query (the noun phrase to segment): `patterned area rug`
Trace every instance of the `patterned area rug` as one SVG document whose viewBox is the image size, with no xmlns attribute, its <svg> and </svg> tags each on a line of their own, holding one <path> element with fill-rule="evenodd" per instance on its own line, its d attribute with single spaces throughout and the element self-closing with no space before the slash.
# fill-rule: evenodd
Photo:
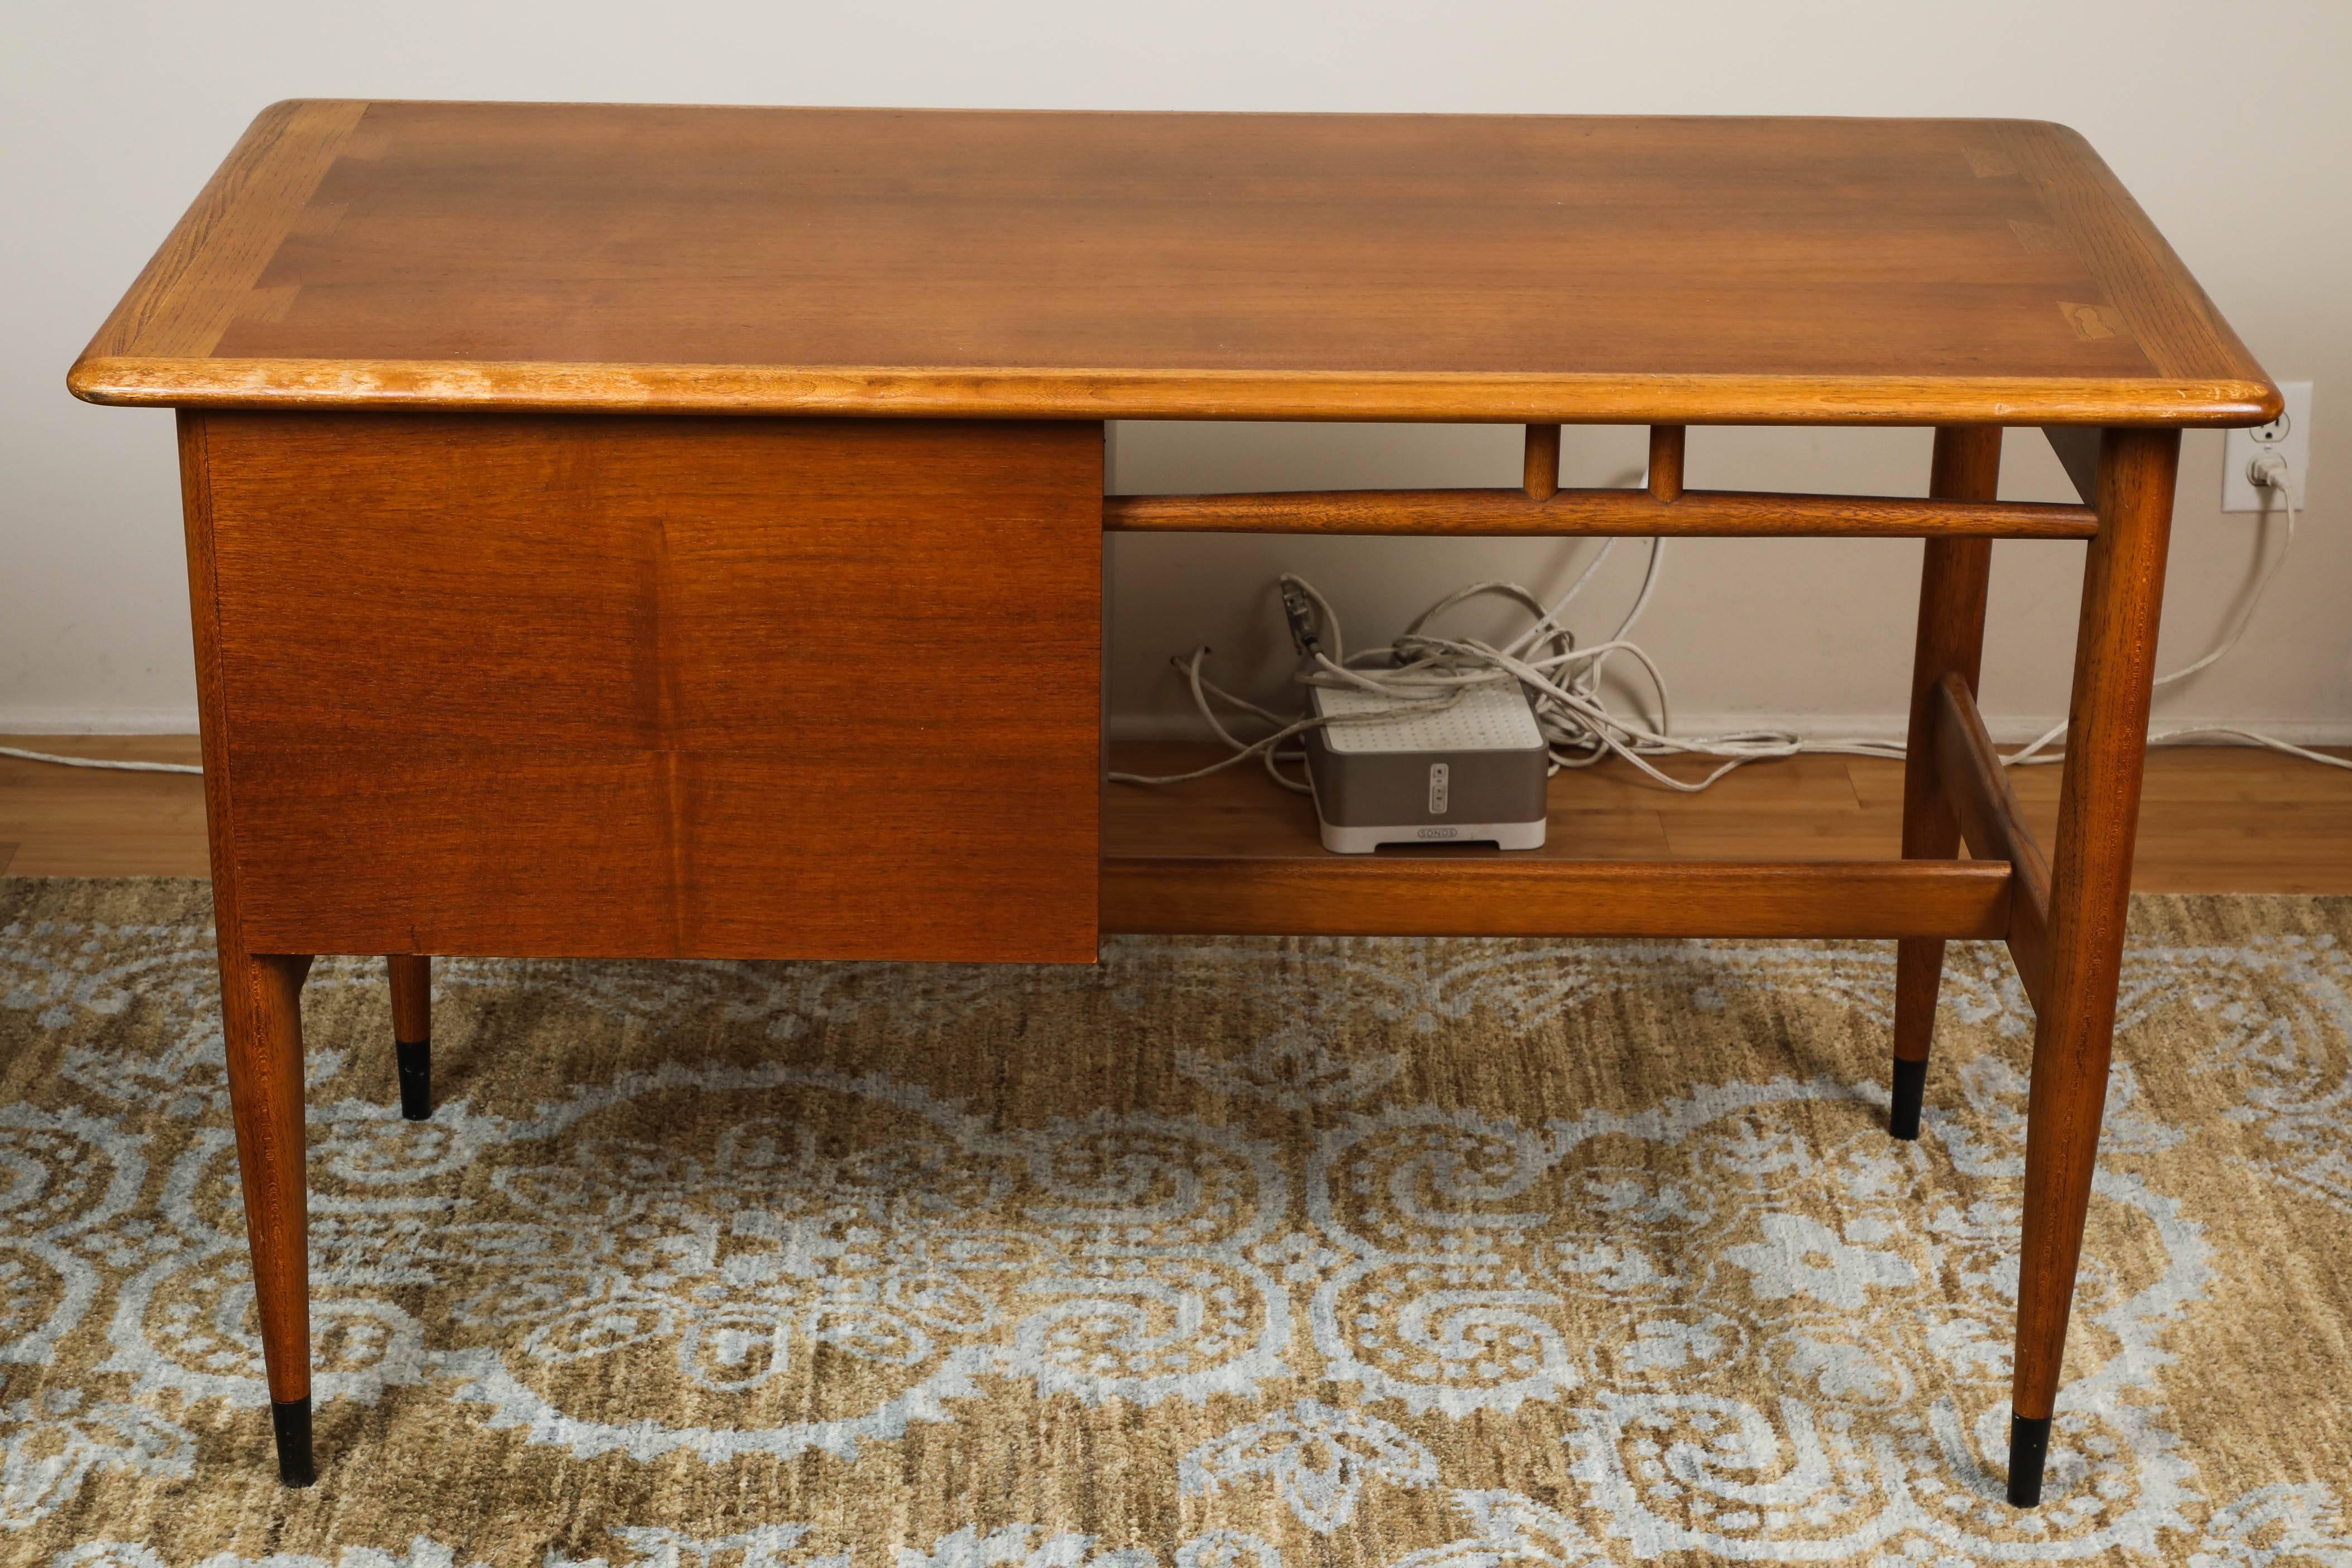
<svg viewBox="0 0 2352 1568">
<path fill-rule="evenodd" d="M 1892 944 L 1116 940 L 1097 969 L 445 962 L 436 973 L 437 1119 L 399 1121 L 381 963 L 322 962 L 308 990 L 320 1486 L 298 1494 L 275 1485 L 224 1084 L 203 883 L 14 881 L 0 898 L 0 1562 L 91 1568 L 1275 1568 L 1721 1562 L 2352 1563 L 2352 900 L 2148 898 L 2137 904 L 2114 1095 L 2043 1509 L 2000 1504 L 2029 1013 L 2000 949 L 1955 946 L 1924 1139 L 1906 1147 L 1882 1134 Z"/>
</svg>

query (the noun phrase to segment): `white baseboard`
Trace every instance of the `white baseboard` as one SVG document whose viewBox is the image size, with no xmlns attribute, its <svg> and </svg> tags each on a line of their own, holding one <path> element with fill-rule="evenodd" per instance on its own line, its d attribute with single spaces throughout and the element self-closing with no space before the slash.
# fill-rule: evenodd
<svg viewBox="0 0 2352 1568">
<path fill-rule="evenodd" d="M 1793 731 L 1804 739 L 1855 739 L 1900 742 L 1905 736 L 1906 720 L 1902 714 L 1832 715 L 1750 712 L 1736 714 L 1675 714 L 1675 733 L 1694 737 L 1760 729 Z M 2152 726 L 2158 733 L 2213 724 L 2255 731 L 2294 744 L 2305 746 L 2352 746 L 2352 719 L 2305 720 L 2159 714 Z M 1113 742 L 1213 740 L 1196 715 L 1180 714 L 1114 714 L 1109 726 Z M 1987 730 L 1998 744 L 2019 744 L 2035 739 L 2061 721 L 2053 717 L 1987 717 Z"/>
<path fill-rule="evenodd" d="M 195 709 L 55 709 L 22 706 L 0 706 L 0 734 L 114 735 L 195 734 L 199 730 Z"/>
<path fill-rule="evenodd" d="M 199 727 L 194 709 L 50 710 L 37 708 L 0 708 L 0 734 L 116 735 L 194 734 Z M 1843 715 L 1748 713 L 1676 715 L 1676 733 L 1700 735 L 1760 728 L 1792 731 L 1806 738 L 1902 739 L 1906 722 L 1900 714 Z M 2352 717 L 2325 720 L 2262 719 L 2164 714 L 2155 723 L 2159 732 L 2215 723 L 2252 729 L 2293 743 L 2306 746 L 2352 746 Z M 1115 714 L 1108 724 L 1114 742 L 1212 740 L 1195 715 Z M 2056 717 L 1987 717 L 1988 729 L 1997 742 L 2014 745 L 2035 738 L 2057 721 Z"/>
</svg>

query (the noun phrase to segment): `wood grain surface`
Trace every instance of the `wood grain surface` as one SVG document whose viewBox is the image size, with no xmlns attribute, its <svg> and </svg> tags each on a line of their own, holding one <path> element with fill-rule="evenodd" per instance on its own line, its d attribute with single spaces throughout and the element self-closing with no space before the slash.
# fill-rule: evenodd
<svg viewBox="0 0 2352 1568">
<path fill-rule="evenodd" d="M 1658 502 L 1677 502 L 1684 494 L 1687 437 L 1686 426 L 1675 425 L 1653 425 L 1648 433 L 1647 494 Z"/>
<path fill-rule="evenodd" d="M 185 416 L 202 510 L 207 780 L 236 809 L 215 815 L 215 877 L 232 861 L 239 926 L 249 951 L 454 954 L 1093 959 L 1098 756 L 1100 426 L 1078 425 L 656 420 L 255 413 Z M 992 679 L 951 679 L 982 647 Z"/>
<path fill-rule="evenodd" d="M 1558 492 L 1561 443 L 1561 427 L 1556 424 L 1533 424 L 1526 427 L 1524 437 L 1523 491 L 1530 499 L 1538 501 L 1546 500 Z"/>
<path fill-rule="evenodd" d="M 431 957 L 425 955 L 388 954 L 386 962 L 394 1040 L 405 1043 L 429 1042 L 431 1036 Z"/>
<path fill-rule="evenodd" d="M 1958 852 L 1961 833 L 1939 782 L 1936 694 L 1947 675 L 1957 675 L 1972 693 L 1980 665 L 1992 544 L 1986 539 L 1929 538 L 1923 552 L 1906 738 L 1902 854 L 1906 858 L 1947 859 Z M 1921 1062 L 1929 1056 L 1944 958 L 1943 942 L 1925 937 L 1898 944 L 1893 1041 L 1895 1060 Z M 1929 495 L 1953 504 L 1987 504 L 1997 496 L 2003 432 L 1996 427 L 1944 427 L 1935 433 Z"/>
<path fill-rule="evenodd" d="M 2110 430 L 2104 436 L 2097 479 L 2102 531 L 2089 547 L 2075 658 L 2068 741 L 2052 863 L 2048 978 L 2039 1003 L 2029 1085 L 2024 1207 L 2012 1383 L 2013 1411 L 2028 1418 L 2049 1418 L 2055 1402 L 2107 1087 L 2150 703 L 2179 445 L 2176 431 Z"/>
<path fill-rule="evenodd" d="M 1684 862 L 1584 861 L 1516 855 L 1471 863 L 1457 859 L 1378 854 L 1291 859 L 1237 857 L 1104 858 L 1100 918 L 1106 933 L 1473 936 L 1998 937 L 2008 930 L 2010 867 L 1980 861 Z"/>
<path fill-rule="evenodd" d="M 2052 880 L 2047 857 L 2027 823 L 2008 770 L 2001 765 L 1969 691 L 1957 672 L 1945 675 L 1936 690 L 1936 777 L 1972 857 L 2009 862 L 2013 868 L 2011 922 L 2007 940 L 2023 990 L 2038 1008 L 2045 993 L 2050 963 L 2048 927 Z"/>
<path fill-rule="evenodd" d="M 210 875 L 202 778 L 193 775 L 67 768 L 0 756 L 0 874 L 22 876 L 206 876 Z M 0 744 L 49 754 L 196 764 L 201 763 L 200 740 L 193 733 L 172 735 L 0 735 Z"/>
<path fill-rule="evenodd" d="M 221 987 L 226 1062 L 267 1380 L 273 1402 L 306 1399 L 310 1392 L 304 1058 L 299 995 L 312 961 L 307 956 L 223 953 Z"/>
<path fill-rule="evenodd" d="M 69 377 L 79 395 L 121 403 L 1145 417 L 1812 423 L 2255 424 L 2276 410 L 2276 391 L 2096 154 L 2062 126 L 1992 121 L 995 112 L 375 102 L 284 104 L 266 113 Z"/>
<path fill-rule="evenodd" d="M 1663 500 L 1647 489 L 1570 489 L 1538 498 L 1523 489 L 1304 491 L 1221 494 L 1109 496 L 1103 500 L 1103 527 L 1109 531 L 1227 531 L 1482 536 L 1845 536 L 1986 541 L 1993 538 L 2082 539 L 2096 531 L 2096 512 L 2085 506 L 1973 499 L 1932 499 L 1679 489 L 1679 461 L 1654 470 L 1657 482 L 1674 484 L 1675 494 Z M 1679 442 L 1664 448 L 1679 458 Z"/>
</svg>

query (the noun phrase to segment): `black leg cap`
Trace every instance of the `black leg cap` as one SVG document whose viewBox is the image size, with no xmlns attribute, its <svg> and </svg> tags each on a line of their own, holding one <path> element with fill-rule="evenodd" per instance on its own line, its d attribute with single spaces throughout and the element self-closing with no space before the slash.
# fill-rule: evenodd
<svg viewBox="0 0 2352 1568">
<path fill-rule="evenodd" d="M 2007 1500 L 2011 1506 L 2022 1509 L 2037 1507 L 2042 1499 L 2043 1476 L 2049 1444 L 2052 1418 L 2029 1418 L 2012 1414 L 2011 1432 Z"/>
<path fill-rule="evenodd" d="M 1893 1060 L 1892 1093 L 1887 1129 L 1894 1138 L 1914 1142 L 1918 1138 L 1927 1068 L 1927 1061 L 1911 1061 L 1897 1058 Z"/>
<path fill-rule="evenodd" d="M 281 1484 L 297 1489 L 311 1487 L 316 1479 L 312 1445 L 311 1402 L 308 1396 L 295 1401 L 272 1404 L 272 1416 Z"/>
<path fill-rule="evenodd" d="M 430 1082 L 430 1039 L 413 1042 L 395 1042 L 398 1076 L 403 1118 L 412 1121 L 428 1121 L 432 1114 Z"/>
</svg>

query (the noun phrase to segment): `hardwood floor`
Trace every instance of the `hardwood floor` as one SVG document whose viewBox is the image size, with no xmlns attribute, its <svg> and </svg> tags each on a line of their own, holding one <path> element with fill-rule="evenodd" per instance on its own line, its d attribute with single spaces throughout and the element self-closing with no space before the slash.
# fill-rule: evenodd
<svg viewBox="0 0 2352 1568">
<path fill-rule="evenodd" d="M 0 876 L 209 876 L 202 779 L 194 775 L 124 773 L 70 768 L 0 757 Z M 4 736 L 0 745 L 73 756 L 190 763 L 201 762 L 195 736 Z"/>
<path fill-rule="evenodd" d="M 1555 778 L 1549 835 L 1596 858 L 1865 858 L 1894 855 L 1900 834 L 1901 767 L 1868 759 L 1811 756 L 1745 768 L 1706 795 L 1683 795 L 1656 788 L 1621 766 Z M 2248 748 L 2158 750 L 2148 762 L 2134 886 L 2145 891 L 2352 893 L 2352 774 Z M 194 776 L 98 772 L 0 759 L 0 874 L 18 876 L 207 876 L 201 781 Z M 1256 770 L 1242 769 L 1158 791 L 1117 785 L 1105 797 L 1104 844 L 1116 851 L 1314 853 L 1312 805 L 1276 789 Z M 0 743 L 68 754 L 191 763 L 199 760 L 194 737 L 10 737 Z M 2045 847 L 2053 832 L 2060 770 L 2042 766 L 2012 773 L 2020 797 Z M 1125 770 L 1173 773 L 1214 758 L 1197 747 L 1123 747 L 1116 761 Z"/>
<path fill-rule="evenodd" d="M 1658 787 L 1621 764 L 1553 777 L 1548 841 L 1593 858 L 1881 858 L 1899 853 L 1902 765 L 1879 760 L 1811 755 L 1743 768 L 1706 793 L 1685 795 Z M 2250 748 L 2168 748 L 2152 752 L 2147 766 L 2134 885 L 2142 891 L 2352 893 L 2352 773 Z M 1317 853 L 1312 803 L 1277 789 L 1253 765 L 1162 789 L 1115 785 L 1105 797 L 1105 849 L 1120 854 L 1247 853 L 1286 855 Z M 2011 773 L 2027 817 L 2045 848 L 2054 841 L 2060 769 L 2031 766 Z M 1214 750 L 1158 745 L 1120 749 L 1113 760 L 1123 771 L 1170 774 L 1215 760 Z M 1680 763 L 1665 770 L 1682 777 L 1702 773 L 1704 766 Z"/>
</svg>

